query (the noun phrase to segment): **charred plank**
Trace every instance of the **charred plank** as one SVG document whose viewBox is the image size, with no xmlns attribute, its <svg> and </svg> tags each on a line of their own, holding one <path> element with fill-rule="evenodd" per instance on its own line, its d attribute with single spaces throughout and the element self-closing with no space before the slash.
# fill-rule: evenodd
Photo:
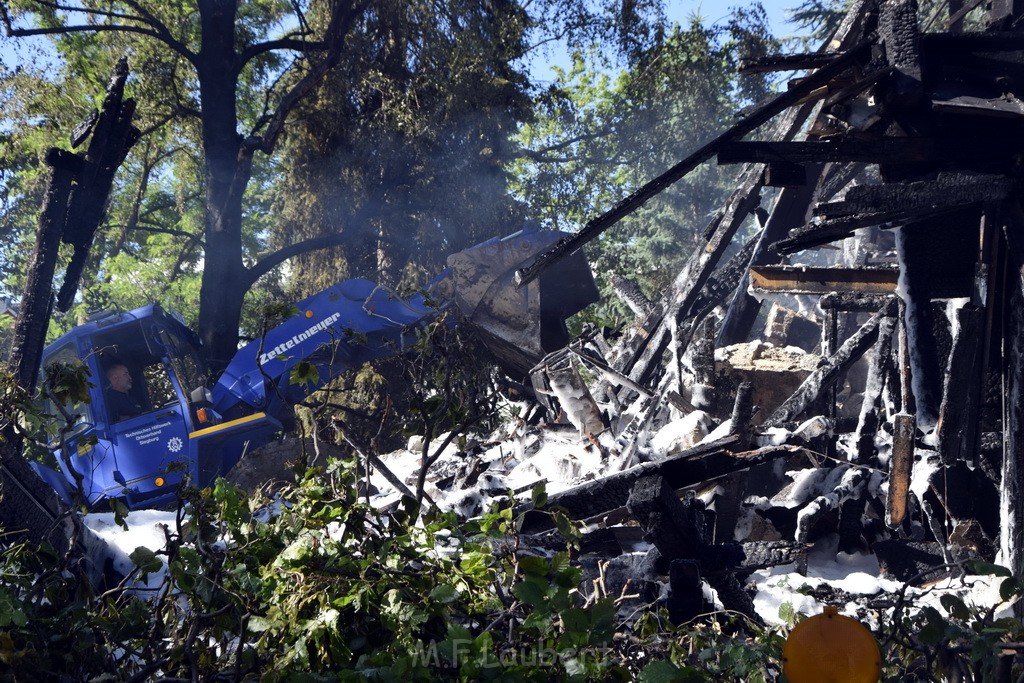
<svg viewBox="0 0 1024 683">
<path fill-rule="evenodd" d="M 880 42 L 884 48 L 886 62 L 895 69 L 895 74 L 889 83 L 884 96 L 890 106 L 911 107 L 921 100 L 923 92 L 920 53 L 920 36 L 918 26 L 918 6 L 916 0 L 887 0 L 881 4 L 878 30 Z"/>
<path fill-rule="evenodd" d="M 834 61 L 837 55 L 833 53 L 816 52 L 813 53 L 777 54 L 754 58 L 744 58 L 740 60 L 737 69 L 740 73 L 748 74 L 763 73 L 781 71 L 815 69 L 826 65 Z"/>
<path fill-rule="evenodd" d="M 594 517 L 624 506 L 634 483 L 642 477 L 658 474 L 664 477 L 669 485 L 677 489 L 712 480 L 730 473 L 746 469 L 777 458 L 804 454 L 804 449 L 794 446 L 769 447 L 743 452 L 734 452 L 728 449 L 736 447 L 738 440 L 731 436 L 706 444 L 699 445 L 659 462 L 644 463 L 595 481 L 576 486 L 550 496 L 547 506 L 564 508 L 572 517 L 579 519 Z M 550 516 L 542 511 L 527 511 L 522 527 L 525 532 L 539 531 L 553 526 Z"/>
<path fill-rule="evenodd" d="M 864 464 L 874 461 L 875 457 L 874 439 L 880 422 L 879 411 L 881 398 L 889 372 L 892 359 L 892 341 L 897 321 L 892 317 L 886 317 L 880 323 L 879 336 L 870 365 L 860 413 L 856 430 L 857 462 Z"/>
<path fill-rule="evenodd" d="M 737 123 L 656 178 L 642 186 L 605 213 L 591 220 L 576 234 L 562 239 L 549 250 L 535 259 L 531 264 L 517 271 L 514 280 L 517 287 L 521 287 L 536 278 L 546 269 L 565 256 L 574 252 L 686 175 L 700 164 L 714 156 L 723 144 L 751 132 L 782 111 L 799 103 L 807 96 L 830 81 L 864 57 L 871 45 L 871 41 L 865 40 L 805 78 L 796 86 L 774 96 L 758 106 Z"/>
<path fill-rule="evenodd" d="M 920 585 L 925 582 L 935 580 L 949 573 L 938 543 L 913 542 L 897 539 L 876 542 L 873 547 L 883 576 L 903 582 L 913 582 L 913 585 Z"/>
<path fill-rule="evenodd" d="M 627 305 L 633 312 L 636 316 L 646 316 L 650 314 L 654 305 L 635 282 L 627 278 L 616 273 L 609 274 L 609 281 L 614 291 Z"/>
<path fill-rule="evenodd" d="M 981 308 L 968 304 L 957 311 L 958 332 L 946 367 L 943 396 L 936 428 L 938 436 L 938 447 L 944 464 L 949 465 L 959 460 L 973 460 L 978 431 L 980 403 L 980 388 L 974 380 L 981 376 L 980 350 L 985 314 Z"/>
<path fill-rule="evenodd" d="M 914 453 L 914 438 L 916 430 L 916 422 L 913 416 L 905 413 L 895 415 L 892 453 L 890 462 L 888 491 L 886 505 L 886 523 L 890 528 L 895 529 L 902 525 L 908 512 L 908 497 Z"/>
<path fill-rule="evenodd" d="M 986 139 L 970 138 L 933 138 L 888 137 L 873 139 L 840 139 L 772 142 L 739 140 L 722 143 L 717 153 L 718 164 L 790 162 L 795 163 L 853 162 L 883 164 L 926 162 L 931 163 L 988 161 L 994 158 L 1007 158 L 1013 153 L 1005 146 Z"/>
<path fill-rule="evenodd" d="M 822 365 L 805 380 L 793 395 L 782 404 L 763 424 L 765 428 L 781 426 L 785 422 L 794 418 L 804 411 L 819 394 L 823 390 L 836 381 L 877 339 L 879 326 L 882 319 L 895 313 L 896 307 L 895 300 L 890 299 L 880 311 L 870 319 L 831 356 L 823 361 Z"/>
<path fill-rule="evenodd" d="M 772 292 L 794 294 L 825 294 L 838 291 L 874 294 L 889 294 L 895 291 L 899 276 L 898 269 L 886 266 L 882 267 L 863 267 L 855 268 L 796 266 L 777 265 L 773 266 L 753 266 L 750 272 L 751 277 L 750 288 L 757 292 Z"/>
<path fill-rule="evenodd" d="M 814 218 L 807 225 L 790 231 L 788 238 L 777 242 L 772 246 L 779 255 L 786 255 L 851 237 L 857 229 L 876 226 L 891 227 L 907 219 L 907 213 L 900 211 L 873 212 L 849 216 L 843 216 L 835 218 Z M 939 215 L 950 210 L 931 212 Z"/>
<path fill-rule="evenodd" d="M 631 489 L 626 505 L 627 511 L 645 529 L 645 538 L 655 546 L 665 559 L 697 559 L 706 541 L 704 537 L 704 505 L 690 490 L 682 501 L 661 475 L 640 478 Z"/>
<path fill-rule="evenodd" d="M 732 422 L 731 433 L 739 438 L 741 446 L 748 446 L 751 441 L 751 420 L 754 414 L 753 391 L 753 385 L 749 382 L 741 382 L 737 389 L 731 418 Z"/>
<path fill-rule="evenodd" d="M 765 186 L 776 187 L 797 187 L 807 185 L 808 172 L 805 165 L 786 161 L 778 161 L 767 164 L 763 177 Z"/>
<path fill-rule="evenodd" d="M 823 309 L 831 309 L 849 312 L 877 312 L 884 304 L 889 296 L 874 294 L 867 294 L 859 292 L 832 292 L 822 296 L 819 300 L 819 306 Z"/>
<path fill-rule="evenodd" d="M 700 568 L 696 561 L 687 559 L 676 559 L 671 562 L 669 573 L 669 591 L 667 601 L 667 608 L 670 620 L 676 625 L 682 625 L 692 620 L 705 611 Z"/>
<path fill-rule="evenodd" d="M 851 187 L 843 200 L 819 205 L 813 211 L 814 215 L 832 218 L 868 213 L 901 212 L 908 215 L 919 212 L 927 212 L 977 203 L 1003 200 L 1018 188 L 1019 184 L 1016 180 L 1002 176 L 985 174 L 953 173 L 942 174 L 934 181 L 922 181 L 876 185 L 863 185 Z"/>
<path fill-rule="evenodd" d="M 701 552 L 700 565 L 710 571 L 729 569 L 752 571 L 787 564 L 797 564 L 797 571 L 806 571 L 808 545 L 789 541 L 757 541 L 759 542 L 723 543 L 706 546 Z"/>
</svg>

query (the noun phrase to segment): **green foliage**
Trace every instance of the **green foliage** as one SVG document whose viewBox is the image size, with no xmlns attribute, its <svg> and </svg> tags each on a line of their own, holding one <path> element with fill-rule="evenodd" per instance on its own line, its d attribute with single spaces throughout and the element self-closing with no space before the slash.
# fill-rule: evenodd
<svg viewBox="0 0 1024 683">
<path fill-rule="evenodd" d="M 281 166 L 282 180 L 275 188 L 277 221 L 270 242 L 275 245 L 340 233 L 344 238 L 340 247 L 295 258 L 289 288 L 298 295 L 318 291 L 344 274 L 373 279 L 393 286 L 422 282 L 442 269 L 445 257 L 454 251 L 520 227 L 522 211 L 508 194 L 505 166 L 515 152 L 510 140 L 517 125 L 531 116 L 526 77 L 515 61 L 523 54 L 527 18 L 519 2 L 383 0 L 355 27 L 342 62 L 299 111 Z"/>
<path fill-rule="evenodd" d="M 516 517 L 510 506 L 497 506 L 474 520 L 460 520 L 452 513 L 424 512 L 410 500 L 390 512 L 375 510 L 357 500 L 357 473 L 352 462 L 332 461 L 326 471 L 312 471 L 273 500 L 247 496 L 221 480 L 211 490 L 190 490 L 163 549 L 137 548 L 129 557 L 137 568 L 124 584 L 93 593 L 50 548 L 8 545 L 0 560 L 0 680 L 72 676 L 75 680 L 140 679 L 156 676 L 205 680 L 224 676 L 246 680 L 332 680 L 723 681 L 768 682 L 779 677 L 784 630 L 762 627 L 734 614 L 712 614 L 675 627 L 655 605 L 628 626 L 619 619 L 615 597 L 602 594 L 584 578 L 577 554 L 578 530 L 559 510 L 547 510 L 567 538 L 564 550 L 540 555 L 518 545 Z M 946 593 L 935 607 L 901 600 L 880 637 L 884 647 L 885 681 L 935 680 L 955 669 L 972 681 L 992 681 L 1005 644 L 1020 640 L 1022 625 Z M 965 569 L 995 576 L 1005 598 L 1017 598 L 1021 584 L 1003 568 L 978 563 Z M 542 486 L 531 494 L 535 505 L 545 502 Z M 149 590 L 132 587 L 148 575 Z"/>
<path fill-rule="evenodd" d="M 1007 652 L 1002 645 L 1018 642 L 1024 637 L 1024 624 L 1012 616 L 997 616 L 999 605 L 978 605 L 966 601 L 954 592 L 942 593 L 936 606 L 933 600 L 924 605 L 915 604 L 905 595 L 908 587 L 904 587 L 895 604 L 892 616 L 879 635 L 883 645 L 883 679 L 886 683 L 906 680 L 909 675 L 919 676 L 918 681 L 961 680 L 987 683 L 1004 680 Z M 970 561 L 960 568 L 962 573 L 961 584 L 965 588 L 979 576 L 999 586 L 998 594 L 1004 605 L 1012 604 L 1024 596 L 1024 583 L 1004 567 L 981 561 Z M 1022 673 L 1018 671 L 1009 678 L 1013 680 Z"/>
<path fill-rule="evenodd" d="M 778 44 L 767 31 L 764 10 L 758 5 L 737 11 L 729 21 L 708 27 L 695 17 L 687 26 L 673 25 L 633 54 L 627 66 L 612 70 L 600 64 L 601 43 L 579 47 L 568 70 L 555 69 L 556 80 L 538 95 L 536 120 L 520 129 L 521 156 L 513 167 L 513 190 L 530 206 L 532 215 L 550 227 L 574 231 L 667 169 L 731 124 L 738 109 L 764 97 L 771 84 L 762 77 L 737 77 L 735 71 L 739 57 L 777 51 Z M 607 272 L 635 279 L 650 296 L 664 291 L 733 186 L 733 171 L 705 163 L 588 246 L 588 255 L 602 284 Z M 600 322 L 616 324 L 632 317 L 617 303 L 597 311 Z"/>
</svg>

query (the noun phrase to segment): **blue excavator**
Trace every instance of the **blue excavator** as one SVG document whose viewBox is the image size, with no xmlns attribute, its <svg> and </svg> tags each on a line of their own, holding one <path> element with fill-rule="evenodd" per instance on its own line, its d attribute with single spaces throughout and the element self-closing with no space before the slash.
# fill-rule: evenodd
<svg viewBox="0 0 1024 683">
<path fill-rule="evenodd" d="M 92 508 L 117 498 L 130 509 L 165 507 L 176 503 L 176 489 L 184 482 L 204 488 L 228 472 L 247 450 L 268 443 L 290 423 L 293 407 L 339 374 L 369 361 L 404 353 L 415 340 L 416 330 L 455 306 L 458 315 L 446 317 L 472 325 L 504 369 L 522 375 L 547 353 L 567 345 L 569 338 L 564 320 L 599 298 L 592 274 L 581 252 L 561 261 L 536 281 L 517 289 L 513 284 L 513 272 L 550 248 L 564 233 L 529 229 L 504 238 L 497 238 L 450 256 L 446 268 L 422 293 L 403 299 L 365 279 L 346 280 L 295 304 L 295 314 L 241 348 L 217 377 L 211 376 L 199 338 L 177 313 L 153 304 L 130 311 L 99 313 L 50 344 L 43 354 L 44 378 L 53 363 L 84 365 L 90 379 L 89 400 L 66 407 L 43 401 L 56 422 L 66 425 L 49 445 L 59 468 L 33 463 L 37 473 L 69 503 L 82 500 Z"/>
</svg>

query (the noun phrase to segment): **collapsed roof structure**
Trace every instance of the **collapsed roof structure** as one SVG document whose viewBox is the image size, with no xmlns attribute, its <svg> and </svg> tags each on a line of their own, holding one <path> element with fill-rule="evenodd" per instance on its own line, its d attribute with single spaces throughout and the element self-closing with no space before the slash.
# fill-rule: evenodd
<svg viewBox="0 0 1024 683">
<path fill-rule="evenodd" d="M 736 579 L 760 566 L 798 561 L 810 541 L 838 533 L 840 549 L 871 549 L 894 577 L 925 579 L 930 569 L 971 557 L 998 559 L 1016 573 L 1024 569 L 1024 220 L 1020 194 L 1024 157 L 1024 39 L 1021 4 L 1010 0 L 952 0 L 934 17 L 921 17 L 915 0 L 862 0 L 854 5 L 826 45 L 816 53 L 766 57 L 743 65 L 750 70 L 803 70 L 784 92 L 745 112 L 735 125 L 517 273 L 518 283 L 528 282 L 705 161 L 740 165 L 737 188 L 704 232 L 704 241 L 657 303 L 632 295 L 637 323 L 612 347 L 594 330 L 534 369 L 534 383 L 553 414 L 565 414 L 583 431 L 593 431 L 595 405 L 609 412 L 621 471 L 551 495 L 550 502 L 594 523 L 585 542 L 612 549 L 624 532 L 611 529 L 630 516 L 661 554 L 659 574 L 670 578 L 675 616 L 682 619 L 699 608 L 699 578 L 708 580 L 728 607 L 753 612 Z M 651 455 L 650 437 L 657 428 L 699 412 L 725 424 L 700 444 Z M 542 533 L 551 519 L 541 514 L 526 516 L 524 532 Z M 580 363 L 599 378 L 587 387 L 575 374 Z M 819 354 L 809 364 L 788 346 L 802 346 Z M 753 214 L 758 227 L 744 239 L 741 227 Z M 809 474 L 790 482 L 780 470 L 802 470 Z"/>
</svg>

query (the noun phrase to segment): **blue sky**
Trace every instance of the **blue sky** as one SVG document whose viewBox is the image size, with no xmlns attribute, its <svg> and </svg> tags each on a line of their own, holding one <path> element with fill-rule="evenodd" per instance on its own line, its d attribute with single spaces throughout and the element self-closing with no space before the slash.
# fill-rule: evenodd
<svg viewBox="0 0 1024 683">
<path fill-rule="evenodd" d="M 731 8 L 748 4 L 738 0 L 666 0 L 668 16 L 671 20 L 681 23 L 686 23 L 691 15 L 698 14 L 709 23 L 714 23 L 727 17 Z M 801 0 L 764 0 L 762 3 L 766 10 L 773 33 L 777 36 L 786 36 L 794 33 L 794 28 L 786 24 L 787 11 L 799 4 Z M 10 39 L 0 33 L 0 62 L 11 67 L 34 54 L 37 59 L 40 55 L 38 49 L 32 50 L 24 39 Z M 19 49 L 15 50 L 14 43 L 20 42 Z M 37 44 L 46 42 L 40 39 Z"/>
<path fill-rule="evenodd" d="M 690 15 L 697 14 L 706 19 L 708 23 L 714 23 L 728 16 L 730 8 L 750 4 L 735 0 L 667 0 L 669 18 L 681 23 L 688 19 Z M 786 11 L 798 5 L 801 0 L 766 0 L 761 3 L 766 10 L 773 33 L 778 36 L 784 36 L 793 33 L 793 28 L 786 25 Z"/>
<path fill-rule="evenodd" d="M 694 14 L 700 17 L 707 26 L 728 19 L 732 8 L 748 6 L 753 3 L 740 0 L 666 0 L 666 12 L 669 20 L 685 26 Z M 796 27 L 788 23 L 788 11 L 800 5 L 803 0 L 762 0 L 772 34 L 779 38 L 790 37 L 797 33 Z M 550 66 L 558 66 L 564 69 L 569 66 L 569 59 L 564 53 L 554 49 L 536 55 L 530 63 L 530 71 L 534 79 L 542 82 L 552 77 Z"/>
</svg>

